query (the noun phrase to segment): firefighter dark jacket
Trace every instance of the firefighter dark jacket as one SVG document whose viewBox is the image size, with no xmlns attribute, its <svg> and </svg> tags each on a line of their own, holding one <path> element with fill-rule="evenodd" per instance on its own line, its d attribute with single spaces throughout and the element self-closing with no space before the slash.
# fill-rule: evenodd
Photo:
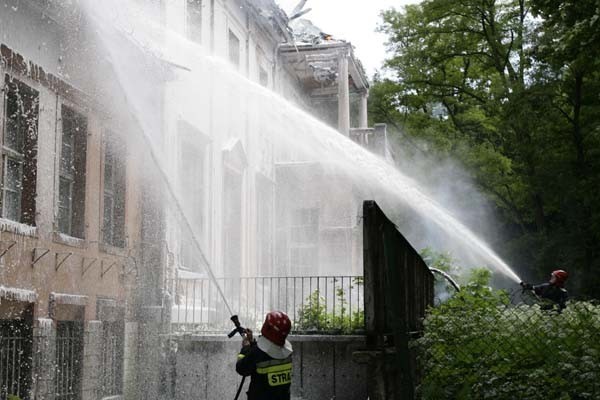
<svg viewBox="0 0 600 400">
<path fill-rule="evenodd" d="M 250 346 L 243 347 L 240 351 L 236 365 L 236 371 L 243 376 L 251 376 L 251 381 L 247 392 L 248 400 L 290 400 L 290 390 L 292 375 L 292 352 L 291 345 L 286 340 L 286 346 L 277 346 L 261 336 Z"/>
<path fill-rule="evenodd" d="M 533 289 L 536 294 L 541 297 L 549 300 L 557 304 L 558 304 L 560 311 L 566 307 L 566 302 L 568 299 L 568 294 L 566 289 L 554 285 L 549 283 L 545 283 L 539 285 L 533 286 Z"/>
</svg>

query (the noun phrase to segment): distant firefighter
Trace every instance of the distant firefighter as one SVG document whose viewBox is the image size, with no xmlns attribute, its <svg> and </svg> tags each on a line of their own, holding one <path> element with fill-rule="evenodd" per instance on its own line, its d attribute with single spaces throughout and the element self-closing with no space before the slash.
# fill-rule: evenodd
<svg viewBox="0 0 600 400">
<path fill-rule="evenodd" d="M 533 290 L 535 294 L 544 299 L 550 300 L 553 303 L 541 308 L 545 309 L 551 309 L 557 304 L 561 312 L 566 306 L 566 302 L 568 299 L 568 293 L 564 286 L 569 274 L 563 270 L 556 270 L 551 273 L 551 276 L 549 282 L 534 286 L 528 283 L 521 282 L 522 287 L 527 290 Z"/>
<path fill-rule="evenodd" d="M 292 375 L 292 344 L 286 339 L 291 329 L 291 321 L 285 313 L 278 311 L 272 311 L 267 314 L 261 330 L 261 336 L 254 340 L 251 330 L 247 329 L 244 337 L 235 370 L 244 377 L 251 376 L 251 381 L 247 392 L 248 400 L 290 400 L 290 390 Z"/>
</svg>

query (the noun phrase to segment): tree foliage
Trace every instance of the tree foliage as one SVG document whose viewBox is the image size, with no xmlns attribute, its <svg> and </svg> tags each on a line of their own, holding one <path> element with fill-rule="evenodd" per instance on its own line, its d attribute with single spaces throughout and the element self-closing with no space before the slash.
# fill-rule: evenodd
<svg viewBox="0 0 600 400">
<path fill-rule="evenodd" d="M 569 1 L 545 0 L 426 0 L 419 4 L 383 11 L 380 29 L 389 39 L 388 77 L 376 76 L 370 97 L 370 119 L 386 123 L 409 144 L 427 142 L 426 151 L 442 156 L 451 155 L 462 162 L 482 190 L 494 204 L 509 238 L 501 250 L 521 271 L 529 268 L 543 276 L 556 266 L 568 269 L 580 294 L 595 296 L 600 280 L 600 139 L 600 11 L 600 0 Z"/>
</svg>

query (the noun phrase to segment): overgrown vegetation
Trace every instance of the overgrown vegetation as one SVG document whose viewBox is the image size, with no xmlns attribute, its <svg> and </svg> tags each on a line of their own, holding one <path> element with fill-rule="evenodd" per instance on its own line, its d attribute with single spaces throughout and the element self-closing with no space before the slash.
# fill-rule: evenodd
<svg viewBox="0 0 600 400">
<path fill-rule="evenodd" d="M 296 330 L 303 332 L 321 332 L 345 334 L 350 334 L 364 329 L 364 311 L 358 309 L 358 304 L 354 304 L 350 307 L 345 289 L 335 286 L 335 300 L 328 303 L 321 293 L 318 289 L 312 292 L 305 300 L 298 313 L 298 319 L 296 322 Z M 362 285 L 362 278 L 355 278 L 353 284 L 347 289 L 351 291 L 354 287 Z"/>
<path fill-rule="evenodd" d="M 507 292 L 492 289 L 488 286 L 490 275 L 486 270 L 474 270 L 470 280 L 455 296 L 440 306 L 430 309 L 426 319 L 424 336 L 415 342 L 425 375 L 419 390 L 422 399 L 589 399 L 598 398 L 600 391 L 600 305 L 588 302 L 570 302 L 564 312 L 542 311 L 538 305 L 510 306 Z"/>
</svg>

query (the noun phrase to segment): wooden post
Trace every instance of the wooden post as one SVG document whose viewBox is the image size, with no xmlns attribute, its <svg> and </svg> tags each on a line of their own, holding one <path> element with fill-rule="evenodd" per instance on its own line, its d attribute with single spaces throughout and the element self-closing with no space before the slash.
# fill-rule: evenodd
<svg viewBox="0 0 600 400">
<path fill-rule="evenodd" d="M 387 399 L 386 392 L 385 365 L 384 338 L 385 313 L 382 306 L 384 299 L 382 268 L 383 263 L 381 251 L 380 232 L 382 225 L 379 208 L 374 201 L 364 201 L 363 206 L 363 231 L 364 273 L 364 291 L 366 335 L 366 342 L 369 350 L 368 354 L 369 374 L 367 382 L 369 398 L 373 400 L 383 400 Z"/>
</svg>

